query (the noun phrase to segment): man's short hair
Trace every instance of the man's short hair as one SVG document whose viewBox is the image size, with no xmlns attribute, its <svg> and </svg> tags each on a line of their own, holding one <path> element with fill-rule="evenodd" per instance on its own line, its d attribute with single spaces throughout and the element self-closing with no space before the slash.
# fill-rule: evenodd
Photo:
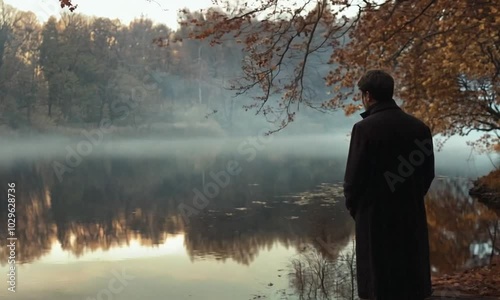
<svg viewBox="0 0 500 300">
<path fill-rule="evenodd" d="M 386 72 L 382 70 L 368 70 L 362 77 L 358 82 L 358 88 L 364 93 L 368 91 L 376 101 L 383 102 L 392 100 L 394 91 L 394 80 L 392 76 Z"/>
</svg>

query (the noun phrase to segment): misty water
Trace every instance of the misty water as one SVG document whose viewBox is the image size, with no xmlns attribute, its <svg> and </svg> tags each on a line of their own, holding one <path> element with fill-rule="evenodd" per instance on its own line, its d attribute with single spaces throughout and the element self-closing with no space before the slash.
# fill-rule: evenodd
<svg viewBox="0 0 500 300">
<path fill-rule="evenodd" d="M 87 138 L 36 137 L 29 139 L 11 139 L 0 151 L 1 224 L 6 224 L 6 182 L 16 183 L 17 281 L 17 293 L 8 295 L 13 299 L 131 299 L 300 299 L 350 299 L 354 288 L 351 284 L 354 223 L 344 207 L 342 188 L 349 137 L 343 132 L 329 135 L 285 136 L 276 134 L 269 137 L 258 134 L 235 138 L 164 139 L 143 137 L 124 139 L 94 136 L 96 143 Z M 487 231 L 498 224 L 498 216 L 468 195 L 470 180 L 489 173 L 498 157 L 472 153 L 463 139 L 452 138 L 436 156 L 436 178 L 426 199 L 433 273 L 437 275 L 488 263 L 493 241 Z M 1 274 L 8 273 L 6 232 L 2 228 L 0 239 Z M 319 293 L 315 267 L 326 264 L 327 277 L 323 278 L 326 294 Z M 6 289 L 0 289 L 0 299 L 7 295 Z"/>
</svg>

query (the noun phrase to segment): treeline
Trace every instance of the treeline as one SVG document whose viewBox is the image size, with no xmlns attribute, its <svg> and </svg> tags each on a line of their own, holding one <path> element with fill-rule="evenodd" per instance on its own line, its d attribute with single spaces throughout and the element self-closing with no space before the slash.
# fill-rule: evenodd
<svg viewBox="0 0 500 300">
<path fill-rule="evenodd" d="M 145 18 L 137 19 L 127 25 L 121 24 L 118 20 L 90 17 L 74 13 L 65 14 L 59 19 L 51 18 L 42 25 L 33 13 L 18 10 L 0 3 L 0 124 L 13 128 L 28 126 L 41 127 L 49 125 L 77 126 L 98 124 L 105 118 L 112 120 L 115 125 L 138 125 L 139 120 L 171 120 L 173 111 L 197 104 L 212 108 L 227 104 L 217 102 L 231 101 L 224 88 L 229 78 L 236 78 L 242 55 L 240 46 L 230 41 L 221 46 L 211 47 L 208 41 L 181 39 L 189 35 L 190 27 L 186 25 L 175 31 L 162 24 L 156 24 Z M 162 36 L 165 46 L 152 42 Z M 225 117 L 231 117 L 227 111 Z M 175 38 L 177 42 L 168 41 Z"/>
<path fill-rule="evenodd" d="M 126 25 L 117 20 L 85 16 L 77 13 L 66 13 L 59 19 L 51 18 L 43 24 L 38 21 L 34 13 L 17 10 L 0 2 L 0 126 L 13 129 L 26 128 L 46 129 L 56 127 L 80 127 L 99 126 L 103 120 L 110 121 L 116 126 L 150 127 L 154 123 L 175 123 L 182 117 L 187 118 L 186 110 L 197 106 L 198 119 L 210 119 L 223 129 L 232 128 L 235 119 L 241 122 L 241 117 L 235 117 L 235 112 L 244 112 L 245 100 L 250 99 L 251 92 L 240 98 L 235 98 L 235 91 L 230 90 L 232 83 L 242 75 L 242 62 L 245 58 L 242 42 L 229 35 L 223 45 L 211 45 L 209 40 L 199 39 L 189 39 L 190 33 L 196 30 L 196 24 L 185 22 L 175 31 L 162 24 L 156 24 L 145 18 L 137 19 Z M 326 95 L 326 89 L 321 79 L 321 74 L 315 69 L 316 74 L 309 77 L 310 85 L 316 93 Z M 184 19 L 205 18 L 200 13 L 185 12 Z M 321 59 L 316 58 L 317 68 L 328 69 L 326 63 L 320 66 Z"/>
</svg>

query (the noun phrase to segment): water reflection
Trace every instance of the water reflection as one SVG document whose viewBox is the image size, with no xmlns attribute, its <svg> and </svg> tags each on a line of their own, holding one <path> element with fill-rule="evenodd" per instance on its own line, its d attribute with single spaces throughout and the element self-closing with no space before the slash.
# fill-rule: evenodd
<svg viewBox="0 0 500 300">
<path fill-rule="evenodd" d="M 465 179 L 438 178 L 434 182 L 426 200 L 427 216 L 428 220 L 431 258 L 435 273 L 446 273 L 489 263 L 494 251 L 499 252 L 500 248 L 499 238 L 494 233 L 500 231 L 500 214 L 488 208 L 468 195 L 468 191 L 471 186 L 470 181 Z"/>
<path fill-rule="evenodd" d="M 301 300 L 314 300 L 319 299 L 323 300 L 334 299 L 357 299 L 356 269 L 355 250 L 354 239 L 352 243 L 339 252 L 333 257 L 324 256 L 322 253 L 311 247 L 307 247 L 301 250 L 299 254 L 291 260 L 289 278 L 291 287 L 294 293 Z"/>
<path fill-rule="evenodd" d="M 434 275 L 443 274 L 477 266 L 489 264 L 494 254 L 500 254 L 500 239 L 497 234 L 500 230 L 500 213 L 490 210 L 484 205 L 469 197 L 468 190 L 471 186 L 470 181 L 462 178 L 448 178 L 442 177 L 436 179 L 426 199 L 426 204 L 428 220 L 432 270 Z M 320 299 L 324 300 L 335 299 L 357 299 L 356 274 L 356 265 L 353 240 L 352 245 L 341 244 L 344 248 L 331 251 L 329 257 L 312 247 L 305 247 L 295 256 L 290 260 L 289 273 L 290 290 L 302 300 Z"/>
<path fill-rule="evenodd" d="M 88 159 L 60 182 L 55 175 L 50 164 L 43 161 L 19 163 L 0 174 L 0 182 L 16 181 L 17 188 L 17 231 L 19 244 L 17 262 L 34 267 L 29 277 L 46 271 L 41 264 L 68 265 L 68 269 L 60 269 L 53 275 L 62 280 L 64 273 L 83 262 L 107 264 L 113 261 L 121 261 L 139 273 L 144 272 L 168 277 L 174 273 L 162 273 L 157 265 L 166 265 L 166 257 L 177 257 L 168 261 L 168 268 L 183 280 L 193 280 L 186 270 L 199 274 L 207 288 L 214 289 L 217 285 L 209 280 L 231 280 L 226 273 L 214 274 L 214 270 L 227 267 L 230 274 L 239 274 L 247 289 L 240 287 L 240 293 L 247 295 L 256 286 L 247 282 L 253 280 L 263 287 L 262 295 L 287 295 L 288 299 L 351 299 L 354 289 L 352 252 L 353 222 L 344 208 L 341 186 L 344 161 L 331 158 L 294 155 L 264 156 L 244 166 L 244 172 L 231 178 L 230 184 L 211 200 L 209 205 L 187 221 L 179 214 L 178 205 L 193 201 L 193 188 L 202 188 L 208 173 L 223 170 L 229 157 L 215 154 L 209 161 L 190 158 L 169 157 L 130 160 L 106 158 Z M 468 196 L 468 180 L 440 178 L 435 180 L 426 200 L 433 272 L 439 274 L 488 263 L 492 253 L 500 246 L 495 234 L 500 229 L 499 216 Z M 6 232 L 0 231 L 0 263 L 3 268 L 7 263 Z M 200 287 L 198 291 L 203 299 L 235 299 Z M 166 286 L 161 283 L 147 294 L 164 295 Z M 6 204 L 2 202 L 0 209 L 0 223 L 6 224 Z M 276 275 L 283 265 L 289 264 L 288 276 Z M 149 261 L 148 269 L 133 262 L 135 258 Z M 45 295 L 53 298 L 53 290 L 47 290 Z M 0 193 L 6 194 L 6 186 L 0 186 Z M 274 278 L 271 286 L 267 280 L 255 278 Z M 224 263 L 225 267 L 215 266 L 213 262 Z M 33 291 L 41 287 L 32 285 Z M 148 284 L 138 280 L 136 284 Z M 185 288 L 186 293 L 194 287 Z"/>
<path fill-rule="evenodd" d="M 312 159 L 294 163 L 266 160 L 249 165 L 244 173 L 231 179 L 231 185 L 211 201 L 210 205 L 195 216 L 191 216 L 188 225 L 179 213 L 178 205 L 192 199 L 192 188 L 202 186 L 202 176 L 194 170 L 195 162 L 165 159 L 143 161 L 105 160 L 91 161 L 82 165 L 61 182 L 56 179 L 49 165 L 38 163 L 20 165 L 0 177 L 1 182 L 15 181 L 18 187 L 17 218 L 18 241 L 23 247 L 19 249 L 18 260 L 24 263 L 34 262 L 50 251 L 55 242 L 59 243 L 61 248 L 77 257 L 96 250 L 109 250 L 136 242 L 144 246 L 160 245 L 168 241 L 170 236 L 184 234 L 184 245 L 191 258 L 210 256 L 223 260 L 230 258 L 242 264 L 250 264 L 261 248 L 265 249 L 278 242 L 288 247 L 303 244 L 311 240 L 311 236 L 323 236 L 327 241 L 349 236 L 352 231 L 352 223 L 343 209 L 336 207 L 330 191 L 338 190 L 339 185 L 319 186 L 314 193 L 296 195 L 294 191 L 314 191 L 316 182 L 332 182 L 332 171 L 335 167 L 335 161 L 321 163 Z M 221 167 L 216 161 L 212 167 L 204 170 L 206 174 Z M 4 266 L 7 256 L 1 255 L 0 261 Z M 308 196 L 311 200 L 305 205 L 300 205 Z M 328 191 L 329 199 L 320 197 Z M 2 231 L 2 244 L 7 234 Z"/>
</svg>

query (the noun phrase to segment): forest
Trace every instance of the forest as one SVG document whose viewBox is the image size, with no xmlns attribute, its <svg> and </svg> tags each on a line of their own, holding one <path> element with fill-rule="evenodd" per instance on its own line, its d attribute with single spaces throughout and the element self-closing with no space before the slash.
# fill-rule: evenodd
<svg viewBox="0 0 500 300">
<path fill-rule="evenodd" d="M 251 94 L 239 95 L 234 88 L 234 82 L 243 76 L 241 68 L 245 56 L 244 47 L 237 38 L 230 39 L 219 45 L 212 45 L 209 39 L 189 39 L 196 25 L 185 22 L 175 31 L 162 24 L 158 24 L 146 18 L 139 18 L 128 24 L 106 18 L 89 17 L 81 14 L 68 12 L 58 19 L 54 17 L 41 24 L 34 13 L 21 11 L 0 2 L 0 127 L 4 131 L 72 133 L 71 129 L 96 128 L 104 121 L 109 122 L 116 128 L 126 128 L 131 132 L 154 127 L 158 123 L 164 132 L 178 135 L 195 134 L 224 135 L 244 131 L 248 123 L 255 123 L 254 113 L 248 110 L 252 103 Z M 309 88 L 319 94 L 318 103 L 327 99 L 328 90 L 317 69 L 323 68 L 325 75 L 328 67 L 318 57 L 310 68 L 317 71 L 309 79 Z M 303 116 L 315 118 L 308 121 L 322 128 L 327 125 L 344 123 L 344 119 L 331 117 L 310 109 L 303 111 Z M 183 17 L 186 21 L 193 17 L 203 19 L 203 14 L 186 12 Z"/>
<path fill-rule="evenodd" d="M 214 1 L 213 7 L 194 12 L 186 9 L 179 11 L 179 28 L 174 30 L 145 18 L 137 19 L 128 24 L 105 18 L 88 17 L 80 14 L 74 1 L 60 0 L 61 7 L 68 8 L 60 19 L 52 18 L 41 24 L 33 13 L 20 11 L 1 3 L 0 30 L 0 85 L 1 124 L 10 128 L 60 126 L 98 126 L 103 119 L 110 120 L 115 126 L 149 127 L 156 122 L 175 123 L 180 116 L 185 122 L 187 109 L 198 111 L 197 117 L 211 121 L 221 131 L 234 130 L 234 119 L 242 123 L 265 119 L 275 124 L 275 130 L 281 130 L 298 118 L 313 116 L 321 120 L 319 130 L 327 123 L 338 125 L 346 122 L 341 113 L 349 115 L 361 109 L 355 82 L 369 68 L 383 68 L 391 71 L 397 80 L 396 99 L 400 101 L 403 109 L 426 122 L 435 134 L 451 135 L 467 135 L 472 132 L 484 133 L 480 143 L 490 149 L 499 147 L 500 111 L 498 98 L 500 66 L 500 20 L 497 1 L 365 1 L 358 3 L 346 1 L 305 1 L 303 6 L 292 6 L 287 0 L 257 1 L 245 4 L 228 1 Z M 251 114 L 237 114 L 243 110 L 259 114 L 265 118 L 250 118 Z M 333 114 L 327 117 L 317 111 Z M 346 13 L 356 6 L 355 13 Z"/>
</svg>

